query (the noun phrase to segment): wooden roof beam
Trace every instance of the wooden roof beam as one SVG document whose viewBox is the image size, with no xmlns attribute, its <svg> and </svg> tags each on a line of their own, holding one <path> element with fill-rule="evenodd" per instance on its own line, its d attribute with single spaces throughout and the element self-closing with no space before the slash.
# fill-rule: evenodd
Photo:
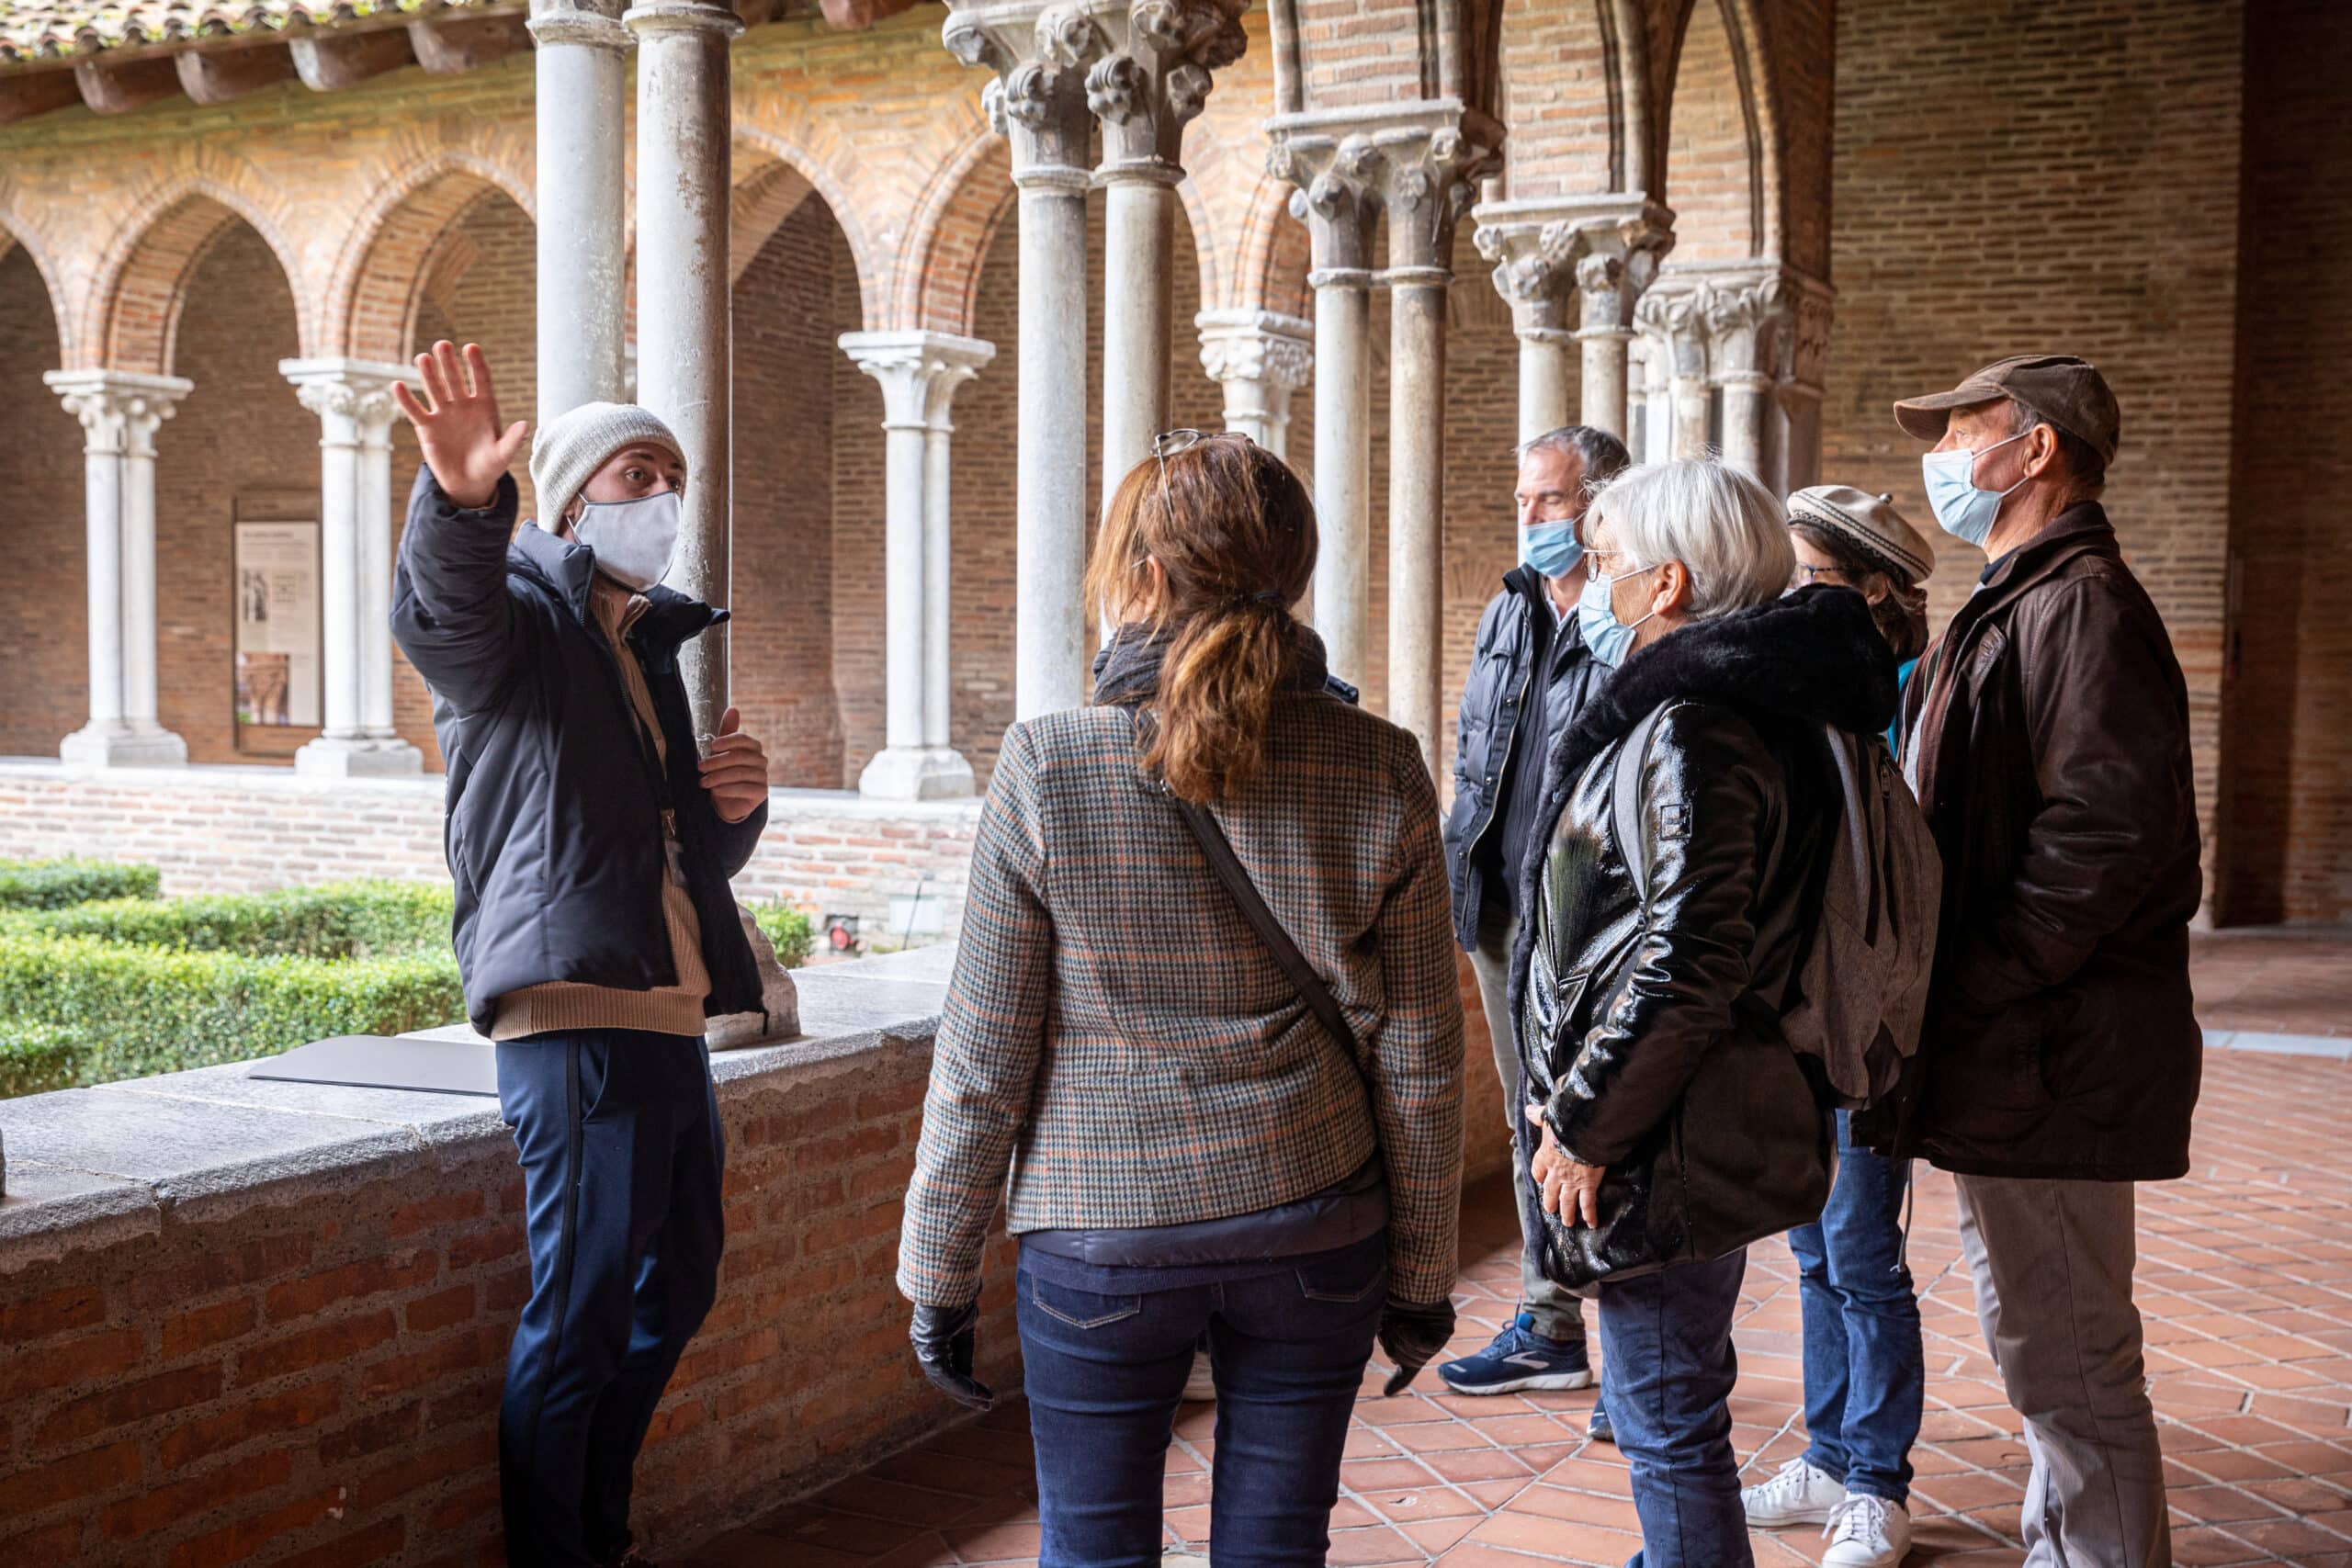
<svg viewBox="0 0 2352 1568">
<path fill-rule="evenodd" d="M 298 70 L 288 48 L 274 43 L 232 49 L 184 51 L 173 57 L 180 86 L 194 102 L 207 107 L 222 104 L 296 76 Z"/>
<path fill-rule="evenodd" d="M 465 17 L 461 14 L 447 19 L 412 19 L 406 30 L 416 59 L 424 71 L 433 74 L 454 74 L 469 71 L 531 46 L 526 17 L 521 14 L 488 17 Z"/>
<path fill-rule="evenodd" d="M 74 73 L 69 69 L 0 75 L 0 125 L 6 125 L 82 102 L 82 94 Z"/>
<path fill-rule="evenodd" d="M 182 90 L 175 63 L 170 56 L 153 56 L 112 63 L 101 55 L 77 62 L 73 73 L 83 100 L 95 114 L 107 115 L 125 114 L 168 97 L 178 96 Z"/>
<path fill-rule="evenodd" d="M 322 92 L 339 90 L 373 76 L 407 66 L 413 58 L 407 29 L 393 28 L 345 33 L 318 33 L 290 39 L 288 49 L 298 73 L 306 87 Z"/>
</svg>

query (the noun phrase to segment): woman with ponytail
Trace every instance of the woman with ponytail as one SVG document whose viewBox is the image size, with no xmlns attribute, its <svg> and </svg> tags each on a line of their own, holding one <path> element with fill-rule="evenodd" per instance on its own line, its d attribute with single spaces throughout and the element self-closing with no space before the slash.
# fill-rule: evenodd
<svg viewBox="0 0 2352 1568">
<path fill-rule="evenodd" d="M 973 1374 L 982 1258 L 1001 1202 L 1021 1249 L 1014 1304 L 1038 1474 L 1042 1568 L 1159 1563 L 1165 1454 L 1198 1337 L 1208 1337 L 1218 1397 L 1211 1531 L 1217 1562 L 1321 1564 L 1351 1404 L 1377 1339 L 1399 1389 L 1451 1337 L 1462 1140 L 1462 1023 L 1435 791 L 1413 737 L 1360 710 L 1326 671 L 1321 642 L 1293 615 L 1315 569 L 1317 531 L 1308 496 L 1283 462 L 1241 436 L 1173 432 L 1124 479 L 1106 510 L 1088 581 L 1114 635 L 1095 664 L 1095 705 L 1015 724 L 1006 736 L 978 833 L 962 935 L 935 1054 L 899 1264 L 919 1362 L 944 1393 L 983 1409 L 994 1396 Z"/>
</svg>

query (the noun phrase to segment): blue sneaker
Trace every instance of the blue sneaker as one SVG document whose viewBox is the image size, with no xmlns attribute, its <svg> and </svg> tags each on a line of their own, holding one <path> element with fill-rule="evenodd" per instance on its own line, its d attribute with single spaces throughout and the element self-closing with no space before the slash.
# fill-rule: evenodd
<svg viewBox="0 0 2352 1568">
<path fill-rule="evenodd" d="M 1563 1391 L 1585 1388 L 1594 1381 L 1584 1343 L 1552 1340 L 1533 1333 L 1532 1314 L 1521 1312 L 1503 1328 L 1486 1350 L 1442 1365 L 1440 1377 L 1453 1393 L 1473 1395 L 1489 1395 L 1526 1391 Z"/>
</svg>

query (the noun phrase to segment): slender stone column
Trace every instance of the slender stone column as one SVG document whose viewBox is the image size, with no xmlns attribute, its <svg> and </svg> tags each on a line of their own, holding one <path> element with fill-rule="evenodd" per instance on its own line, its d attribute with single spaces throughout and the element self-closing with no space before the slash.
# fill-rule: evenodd
<svg viewBox="0 0 2352 1568">
<path fill-rule="evenodd" d="M 536 115 L 537 418 L 540 423 L 585 401 L 624 399 L 625 266 L 628 234 L 625 203 L 626 53 L 632 37 L 620 19 L 623 0 L 532 0 L 528 28 L 535 41 Z"/>
<path fill-rule="evenodd" d="M 950 645 L 953 613 L 951 408 L 956 390 L 994 358 L 994 345 L 978 340 L 938 338 L 933 351 L 946 369 L 933 378 L 928 400 L 923 506 L 924 555 L 924 747 L 932 754 L 952 760 L 933 773 L 941 793 L 969 794 L 974 786 L 968 764 L 952 750 L 952 704 Z"/>
<path fill-rule="evenodd" d="M 1634 300 L 1655 274 L 1657 260 L 1672 245 L 1671 213 L 1637 193 L 1482 203 L 1475 211 L 1479 252 L 1495 264 L 1495 287 L 1512 306 L 1520 352 L 1520 436 L 1523 441 L 1575 420 L 1624 437 L 1628 430 L 1626 355 Z"/>
<path fill-rule="evenodd" d="M 187 761 L 185 741 L 162 727 L 158 716 L 154 467 L 154 435 L 193 385 L 184 378 L 97 369 L 47 372 L 43 378 L 85 426 L 91 713 L 89 723 L 62 740 L 60 756 L 68 762 L 97 766 L 174 765 Z"/>
<path fill-rule="evenodd" d="M 1500 131 L 1464 113 L 1461 121 L 1387 142 L 1383 199 L 1387 217 L 1389 265 L 1382 276 L 1392 298 L 1389 398 L 1388 709 L 1392 720 L 1417 736 L 1431 774 L 1437 773 L 1442 733 L 1443 486 L 1447 301 L 1454 227 L 1471 208 L 1476 175 L 1493 157 Z"/>
<path fill-rule="evenodd" d="M 1670 274 L 1642 296 L 1635 313 L 1648 342 L 1651 380 L 1651 412 L 1655 419 L 1660 412 L 1660 374 L 1664 367 L 1667 454 L 1677 459 L 1703 457 L 1709 451 L 1712 402 L 1709 357 L 1710 337 L 1706 318 L 1710 291 L 1706 285 L 1680 274 Z"/>
<path fill-rule="evenodd" d="M 1321 547 L 1314 581 L 1313 616 L 1333 673 L 1361 685 L 1368 666 L 1371 367 L 1369 335 L 1372 242 L 1380 213 L 1377 186 L 1385 159 L 1354 114 L 1311 112 L 1280 116 L 1270 122 L 1269 172 L 1299 186 L 1291 198 L 1291 212 L 1308 225 L 1311 248 L 1310 285 L 1315 291 L 1314 357 L 1321 373 L 1315 402 L 1314 482 Z"/>
<path fill-rule="evenodd" d="M 667 422 L 680 440 L 688 470 L 684 522 L 672 581 L 681 591 L 723 607 L 731 598 L 731 275 L 729 256 L 732 121 L 730 45 L 744 25 L 732 7 L 697 0 L 650 0 L 628 9 L 623 19 L 638 39 L 638 320 L 639 400 Z M 682 668 L 698 730 L 715 732 L 728 701 L 728 632 L 722 624 L 690 640 L 681 652 Z"/>
<path fill-rule="evenodd" d="M 1091 122 L 1087 102 L 1087 69 L 1108 51 L 1106 35 L 1082 9 L 1017 0 L 1003 5 L 956 2 L 942 34 L 946 49 L 967 65 L 986 65 L 997 74 L 983 95 L 991 123 L 1012 141 L 1012 179 L 1019 192 L 1019 338 L 1017 468 L 1015 714 L 1023 719 L 1082 704 L 1088 673 L 1082 597 L 1086 532 L 1086 211 Z"/>
<path fill-rule="evenodd" d="M 1226 430 L 1245 434 L 1279 457 L 1286 457 L 1291 393 L 1306 383 L 1312 368 L 1312 323 L 1295 318 L 1253 309 L 1202 311 L 1193 319 L 1200 336 L 1202 363 L 1209 377 L 1223 387 Z"/>
<path fill-rule="evenodd" d="M 418 385 L 416 373 L 404 367 L 346 359 L 282 360 L 278 367 L 322 423 L 321 556 L 322 592 L 322 733 L 296 753 L 297 773 L 334 776 L 414 773 L 422 770 L 421 753 L 398 737 L 393 726 L 390 621 L 391 569 L 390 428 L 396 412 L 390 389 L 397 381 Z"/>
<path fill-rule="evenodd" d="M 934 539 L 928 495 L 934 434 L 944 491 L 946 463 L 945 414 L 953 389 L 993 357 L 993 345 L 944 334 L 912 331 L 845 333 L 839 341 L 843 351 L 884 389 L 886 443 L 886 749 L 870 761 L 860 776 L 861 793 L 884 798 L 916 799 L 971 794 L 974 777 L 967 762 L 944 744 L 944 722 L 933 723 L 931 714 L 933 663 L 938 666 L 939 704 L 945 705 L 945 678 L 947 519 L 943 493 Z M 931 581 L 935 555 L 942 570 L 936 605 Z"/>
<path fill-rule="evenodd" d="M 1087 76 L 1088 106 L 1102 124 L 1102 156 L 1094 178 L 1105 192 L 1105 247 L 1102 498 L 1104 507 L 1133 465 L 1149 456 L 1152 438 L 1167 427 L 1172 368 L 1172 290 L 1173 237 L 1183 127 L 1204 108 L 1215 71 L 1241 57 L 1246 40 L 1238 20 L 1245 0 L 1141 0 L 1126 7 L 1096 13 L 1108 35 L 1108 51 L 1091 64 Z"/>
<path fill-rule="evenodd" d="M 1663 462 L 1673 457 L 1673 409 L 1670 352 L 1663 339 L 1645 339 L 1643 366 L 1645 411 L 1645 462 Z"/>
</svg>

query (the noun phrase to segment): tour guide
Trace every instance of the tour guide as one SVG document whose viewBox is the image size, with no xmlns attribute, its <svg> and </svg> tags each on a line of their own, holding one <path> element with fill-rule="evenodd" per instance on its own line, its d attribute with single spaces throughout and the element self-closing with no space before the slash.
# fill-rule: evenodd
<svg viewBox="0 0 2352 1568">
<path fill-rule="evenodd" d="M 679 647 L 728 615 L 661 586 L 678 533 L 686 466 L 674 435 L 642 407 L 590 402 L 541 429 L 530 456 L 541 521 L 516 533 L 517 487 L 507 472 L 527 426 L 502 426 L 481 350 L 443 342 L 416 358 L 426 397 L 395 387 L 426 460 L 413 489 L 395 579 L 392 630 L 434 694 L 435 728 L 447 769 L 447 854 L 458 887 L 454 939 L 470 1018 L 496 1044 L 501 1113 L 513 1125 L 525 1179 L 532 1289 L 513 1342 L 499 1427 L 507 1560 L 517 1567 L 641 1564 L 627 1525 L 633 1463 L 666 1382 L 713 1302 L 722 1242 L 722 1139 L 702 1035 L 705 1016 L 759 1010 L 761 981 L 728 882 L 751 855 L 766 818 L 766 759 L 730 709 L 701 758 L 677 665 Z"/>
</svg>

